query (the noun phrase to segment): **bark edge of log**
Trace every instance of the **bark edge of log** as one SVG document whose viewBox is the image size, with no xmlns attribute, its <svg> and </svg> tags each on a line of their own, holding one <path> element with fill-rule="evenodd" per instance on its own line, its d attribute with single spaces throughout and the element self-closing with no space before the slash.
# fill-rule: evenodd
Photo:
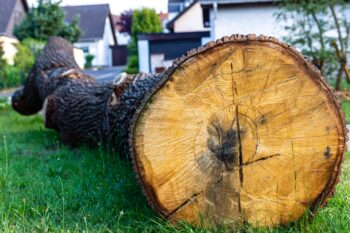
<svg viewBox="0 0 350 233">
<path fill-rule="evenodd" d="M 311 206 L 310 210 L 313 214 L 319 209 L 317 208 L 327 206 L 329 199 L 334 196 L 336 185 L 340 182 L 341 165 L 345 158 L 344 155 L 347 150 L 348 130 L 346 127 L 345 114 L 341 109 L 341 105 L 337 97 L 333 88 L 326 82 L 319 69 L 305 56 L 290 45 L 281 41 L 274 37 L 262 35 L 258 36 L 254 34 L 243 35 L 239 34 L 234 34 L 230 36 L 225 36 L 215 41 L 211 41 L 204 45 L 190 50 L 179 58 L 175 59 L 170 67 L 162 73 L 160 75 L 162 76 L 161 81 L 146 94 L 141 104 L 134 113 L 128 133 L 129 155 L 132 160 L 134 170 L 136 174 L 136 178 L 150 207 L 165 217 L 167 217 L 162 208 L 157 202 L 157 198 L 152 189 L 144 181 L 142 175 L 144 172 L 143 168 L 137 162 L 137 158 L 134 152 L 133 135 L 137 120 L 148 103 L 148 100 L 170 79 L 175 70 L 188 60 L 197 55 L 222 45 L 232 43 L 236 43 L 259 42 L 263 43 L 267 42 L 272 43 L 285 49 L 293 55 L 297 60 L 301 61 L 312 75 L 313 80 L 320 86 L 325 89 L 331 99 L 333 104 L 337 110 L 337 114 L 341 122 L 343 131 L 341 132 L 344 136 L 343 145 L 343 150 L 337 152 L 337 156 L 338 160 L 336 161 L 333 173 L 323 192 L 321 194 Z"/>
</svg>

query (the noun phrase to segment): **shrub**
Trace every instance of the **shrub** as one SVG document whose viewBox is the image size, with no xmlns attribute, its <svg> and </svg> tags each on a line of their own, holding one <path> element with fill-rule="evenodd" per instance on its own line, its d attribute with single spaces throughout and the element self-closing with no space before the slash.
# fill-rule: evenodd
<svg viewBox="0 0 350 233">
<path fill-rule="evenodd" d="M 23 44 L 17 44 L 16 46 L 17 50 L 16 57 L 15 55 L 14 61 L 14 65 L 20 72 L 21 80 L 25 80 L 25 79 L 28 75 L 33 65 L 34 65 L 35 59 L 34 55 L 30 48 L 26 46 Z"/>
<path fill-rule="evenodd" d="M 0 89 L 2 89 L 19 86 L 20 85 L 22 84 L 24 79 L 22 77 L 20 73 L 20 71 L 17 67 L 9 65 L 6 65 L 4 69 L 1 71 L 0 72 Z"/>
<path fill-rule="evenodd" d="M 87 54 L 85 57 L 85 63 L 84 67 L 87 68 L 91 68 L 92 66 L 92 62 L 94 58 L 94 55 L 90 54 Z"/>
<path fill-rule="evenodd" d="M 133 56 L 129 56 L 128 59 L 127 67 L 124 71 L 127 73 L 131 74 L 135 74 L 138 73 L 138 56 L 136 55 L 131 55 Z"/>
<path fill-rule="evenodd" d="M 28 38 L 34 38 L 40 40 L 46 41 L 50 36 L 60 36 L 72 42 L 78 41 L 81 33 L 79 26 L 79 17 L 75 17 L 71 22 L 65 22 L 65 14 L 63 10 L 60 5 L 62 1 L 50 0 L 37 0 L 37 6 L 30 8 L 24 19 L 21 23 L 15 26 L 14 30 L 14 34 L 18 39 L 22 41 Z"/>
<path fill-rule="evenodd" d="M 24 40 L 20 43 L 22 44 L 30 49 L 35 58 L 37 58 L 41 53 L 46 43 L 45 42 L 34 39 L 29 38 Z"/>
<path fill-rule="evenodd" d="M 0 42 L 0 72 L 3 70 L 7 63 L 5 59 L 3 58 L 4 54 L 3 46 L 3 42 Z"/>
<path fill-rule="evenodd" d="M 2 59 L 0 66 L 0 89 L 3 89 L 18 86 L 22 84 L 28 75 L 31 69 L 34 64 L 35 59 L 32 50 L 23 43 L 16 45 L 17 53 L 14 59 L 14 64 L 13 66 L 6 63 L 6 61 Z M 0 53 L 1 55 L 1 50 Z"/>
<path fill-rule="evenodd" d="M 137 38 L 138 34 L 145 33 L 156 33 L 162 31 L 162 25 L 159 17 L 153 9 L 144 8 L 133 11 L 131 30 L 131 42 L 128 48 L 128 52 L 129 56 L 127 67 L 125 71 L 128 73 L 138 73 L 138 57 Z"/>
</svg>

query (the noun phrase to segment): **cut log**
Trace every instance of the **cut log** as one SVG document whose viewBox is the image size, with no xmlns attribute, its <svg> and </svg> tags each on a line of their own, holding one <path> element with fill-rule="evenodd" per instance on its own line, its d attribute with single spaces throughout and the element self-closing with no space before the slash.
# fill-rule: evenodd
<svg viewBox="0 0 350 233">
<path fill-rule="evenodd" d="M 319 205 L 323 206 L 334 191 L 338 178 L 345 148 L 346 136 L 345 123 L 335 96 L 321 76 L 319 71 L 294 49 L 272 38 L 264 37 L 234 35 L 191 51 L 179 60 L 166 72 L 166 77 L 157 88 L 150 91 L 135 115 L 133 124 L 130 130 L 130 153 L 134 159 L 135 171 L 152 207 L 171 221 L 185 220 L 198 225 L 202 222 L 219 224 L 233 224 L 241 222 L 247 222 L 256 226 L 271 226 L 279 224 L 285 224 L 298 219 L 309 209 L 313 210 Z"/>
<path fill-rule="evenodd" d="M 44 107 L 45 126 L 58 131 L 65 142 L 71 145 L 83 144 L 96 145 L 99 141 L 112 146 L 123 156 L 130 154 L 133 159 L 135 171 L 151 206 L 158 212 L 172 221 L 184 220 L 196 224 L 234 224 L 245 222 L 258 226 L 270 226 L 287 223 L 298 219 L 308 210 L 314 211 L 318 206 L 324 206 L 333 192 L 338 179 L 346 141 L 345 122 L 334 94 L 321 77 L 320 72 L 292 48 L 270 37 L 233 35 L 190 51 L 165 72 L 157 75 L 141 73 L 135 76 L 123 76 L 117 83 L 99 83 L 79 69 L 74 61 L 71 44 L 59 38 L 51 38 L 30 74 L 23 89 L 16 92 L 13 97 L 13 108 L 23 114 L 33 114 Z"/>
</svg>

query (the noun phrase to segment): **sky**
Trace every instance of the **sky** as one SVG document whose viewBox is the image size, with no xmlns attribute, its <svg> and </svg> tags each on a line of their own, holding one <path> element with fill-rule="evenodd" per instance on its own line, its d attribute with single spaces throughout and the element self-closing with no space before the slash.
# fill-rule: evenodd
<svg viewBox="0 0 350 233">
<path fill-rule="evenodd" d="M 109 3 L 110 5 L 112 14 L 118 14 L 126 10 L 139 8 L 146 7 L 155 9 L 158 12 L 167 12 L 167 0 L 62 0 L 62 6 L 69 5 L 81 5 L 96 4 Z M 37 0 L 27 0 L 30 6 L 31 6 L 37 2 Z"/>
</svg>

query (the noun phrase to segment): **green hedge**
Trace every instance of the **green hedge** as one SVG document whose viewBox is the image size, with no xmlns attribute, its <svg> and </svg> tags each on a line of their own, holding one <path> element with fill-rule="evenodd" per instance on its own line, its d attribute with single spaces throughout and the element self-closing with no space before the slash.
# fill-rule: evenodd
<svg viewBox="0 0 350 233">
<path fill-rule="evenodd" d="M 21 76 L 21 72 L 17 67 L 9 65 L 6 65 L 4 69 L 2 70 L 0 70 L 0 89 L 4 89 L 12 87 L 20 86 L 24 81 L 25 78 L 22 74 Z"/>
</svg>

